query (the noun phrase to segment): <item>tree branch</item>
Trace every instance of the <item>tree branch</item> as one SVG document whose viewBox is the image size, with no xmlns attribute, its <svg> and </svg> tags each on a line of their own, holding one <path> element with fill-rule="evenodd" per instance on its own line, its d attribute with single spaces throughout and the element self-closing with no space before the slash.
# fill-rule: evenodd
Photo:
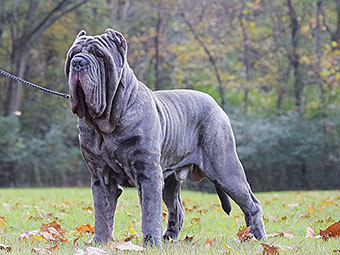
<svg viewBox="0 0 340 255">
<path fill-rule="evenodd" d="M 217 81 L 219 86 L 219 90 L 221 98 L 221 105 L 224 110 L 225 108 L 225 95 L 224 88 L 221 81 L 219 70 L 217 66 L 215 58 L 212 55 L 210 51 L 205 44 L 198 34 L 193 26 L 185 15 L 185 13 L 184 12 L 180 13 L 180 14 L 187 25 L 190 31 L 193 35 L 195 39 L 201 46 L 206 54 L 207 54 L 209 61 L 213 67 Z"/>
</svg>

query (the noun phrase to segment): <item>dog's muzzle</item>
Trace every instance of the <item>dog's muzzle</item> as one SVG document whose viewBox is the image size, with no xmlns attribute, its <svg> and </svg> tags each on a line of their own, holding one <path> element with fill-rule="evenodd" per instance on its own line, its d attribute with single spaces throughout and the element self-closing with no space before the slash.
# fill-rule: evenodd
<svg viewBox="0 0 340 255">
<path fill-rule="evenodd" d="M 75 56 L 72 60 L 71 62 L 72 66 L 72 67 L 75 71 L 79 71 L 87 67 L 89 63 L 89 61 L 85 58 L 81 56 Z"/>
</svg>

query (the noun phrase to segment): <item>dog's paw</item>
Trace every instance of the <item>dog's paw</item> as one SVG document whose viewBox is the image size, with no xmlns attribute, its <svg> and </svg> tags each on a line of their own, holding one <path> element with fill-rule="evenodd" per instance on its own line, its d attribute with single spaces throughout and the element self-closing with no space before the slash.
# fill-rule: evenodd
<svg viewBox="0 0 340 255">
<path fill-rule="evenodd" d="M 161 239 L 160 237 L 154 237 L 150 235 L 145 235 L 143 238 L 143 246 L 145 247 L 149 246 L 153 247 L 162 248 L 162 244 Z"/>
</svg>

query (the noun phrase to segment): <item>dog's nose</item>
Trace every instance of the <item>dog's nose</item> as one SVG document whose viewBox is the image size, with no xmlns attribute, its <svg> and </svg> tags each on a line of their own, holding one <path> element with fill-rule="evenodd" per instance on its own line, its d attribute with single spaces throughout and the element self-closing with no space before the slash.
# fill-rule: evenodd
<svg viewBox="0 0 340 255">
<path fill-rule="evenodd" d="M 72 65 L 75 70 L 80 70 L 84 68 L 88 63 L 88 61 L 84 58 L 80 56 L 75 56 L 72 60 Z"/>
</svg>

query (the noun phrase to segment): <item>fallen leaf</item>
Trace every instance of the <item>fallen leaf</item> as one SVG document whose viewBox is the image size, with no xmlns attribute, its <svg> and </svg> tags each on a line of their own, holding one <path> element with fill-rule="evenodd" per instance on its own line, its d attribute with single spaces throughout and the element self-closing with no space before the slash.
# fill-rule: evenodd
<svg viewBox="0 0 340 255">
<path fill-rule="evenodd" d="M 41 229 L 42 232 L 48 232 L 52 234 L 53 235 L 62 235 L 67 232 L 66 231 L 61 229 L 60 225 L 54 221 L 53 222 L 45 224 L 42 224 Z"/>
<path fill-rule="evenodd" d="M 263 246 L 263 250 L 262 254 L 265 255 L 279 255 L 278 247 L 277 246 L 273 246 L 263 243 L 260 244 Z"/>
<path fill-rule="evenodd" d="M 134 235 L 131 236 L 119 242 L 110 242 L 108 247 L 112 250 L 119 250 L 126 251 L 124 250 L 133 251 L 144 251 L 144 248 L 141 247 L 132 243 L 131 241 L 134 236 Z"/>
<path fill-rule="evenodd" d="M 32 248 L 32 250 L 30 250 L 34 253 L 41 254 L 49 254 L 53 253 L 45 248 Z"/>
<path fill-rule="evenodd" d="M 310 205 L 308 209 L 309 212 L 315 212 L 315 208 L 314 205 Z"/>
<path fill-rule="evenodd" d="M 81 237 L 79 237 L 75 238 L 73 241 L 73 245 L 74 247 L 78 245 L 76 244 L 77 242 L 80 238 Z"/>
<path fill-rule="evenodd" d="M 301 218 L 309 218 L 312 216 L 309 214 L 302 214 L 298 217 Z"/>
<path fill-rule="evenodd" d="M 200 217 L 195 217 L 191 219 L 191 223 L 196 222 L 200 222 Z"/>
<path fill-rule="evenodd" d="M 32 251 L 33 252 L 40 254 L 50 254 L 57 249 L 58 249 L 58 247 L 56 244 L 55 246 L 48 248 L 33 248 Z"/>
<path fill-rule="evenodd" d="M 204 246 L 206 249 L 216 246 L 216 237 L 210 240 L 211 239 L 207 238 L 204 244 Z"/>
<path fill-rule="evenodd" d="M 5 232 L 6 230 L 6 221 L 4 216 L 0 216 L 0 228 L 4 230 Z"/>
<path fill-rule="evenodd" d="M 128 230 L 129 234 L 133 235 L 137 235 L 137 232 L 133 229 L 131 225 L 128 226 L 129 232 Z"/>
<path fill-rule="evenodd" d="M 194 235 L 192 236 L 186 236 L 183 240 L 183 242 L 192 242 L 194 237 L 196 236 Z"/>
<path fill-rule="evenodd" d="M 12 250 L 13 249 L 9 246 L 2 244 L 0 244 L 0 250 L 3 250 L 7 252 L 11 252 Z"/>
<path fill-rule="evenodd" d="M 86 255 L 86 253 L 82 250 L 78 249 L 80 250 L 76 250 L 78 251 L 73 255 Z"/>
<path fill-rule="evenodd" d="M 282 231 L 284 232 L 280 232 L 272 234 L 268 234 L 267 237 L 277 237 L 277 236 L 286 238 L 291 239 L 295 238 L 295 236 L 291 233 L 293 232 L 287 231 Z"/>
<path fill-rule="evenodd" d="M 101 249 L 94 247 L 87 247 L 86 249 L 86 253 L 84 254 L 89 255 L 104 255 L 108 254 L 108 253 Z"/>
<path fill-rule="evenodd" d="M 241 230 L 237 233 L 238 238 L 241 243 L 254 238 L 254 235 L 253 234 L 249 232 L 251 227 L 252 226 L 249 226 Z"/>
<path fill-rule="evenodd" d="M 305 239 L 310 238 L 316 239 L 321 237 L 320 235 L 316 235 L 315 230 L 314 231 L 313 227 L 309 226 L 308 227 L 304 227 L 306 228 L 306 232 Z"/>
<path fill-rule="evenodd" d="M 90 233 L 94 234 L 94 226 L 89 225 L 91 224 L 87 224 L 85 225 L 81 225 L 76 228 L 76 231 L 82 234 L 83 232 Z"/>
<path fill-rule="evenodd" d="M 223 244 L 223 245 L 228 251 L 232 249 L 231 248 L 228 244 L 224 243 Z"/>
<path fill-rule="evenodd" d="M 2 207 L 5 209 L 9 211 L 10 210 L 10 206 L 6 203 L 2 203 Z"/>
<path fill-rule="evenodd" d="M 323 240 L 328 240 L 328 238 L 333 237 L 340 237 L 340 220 L 337 222 L 336 222 L 323 231 L 321 229 L 319 233 Z"/>
</svg>

